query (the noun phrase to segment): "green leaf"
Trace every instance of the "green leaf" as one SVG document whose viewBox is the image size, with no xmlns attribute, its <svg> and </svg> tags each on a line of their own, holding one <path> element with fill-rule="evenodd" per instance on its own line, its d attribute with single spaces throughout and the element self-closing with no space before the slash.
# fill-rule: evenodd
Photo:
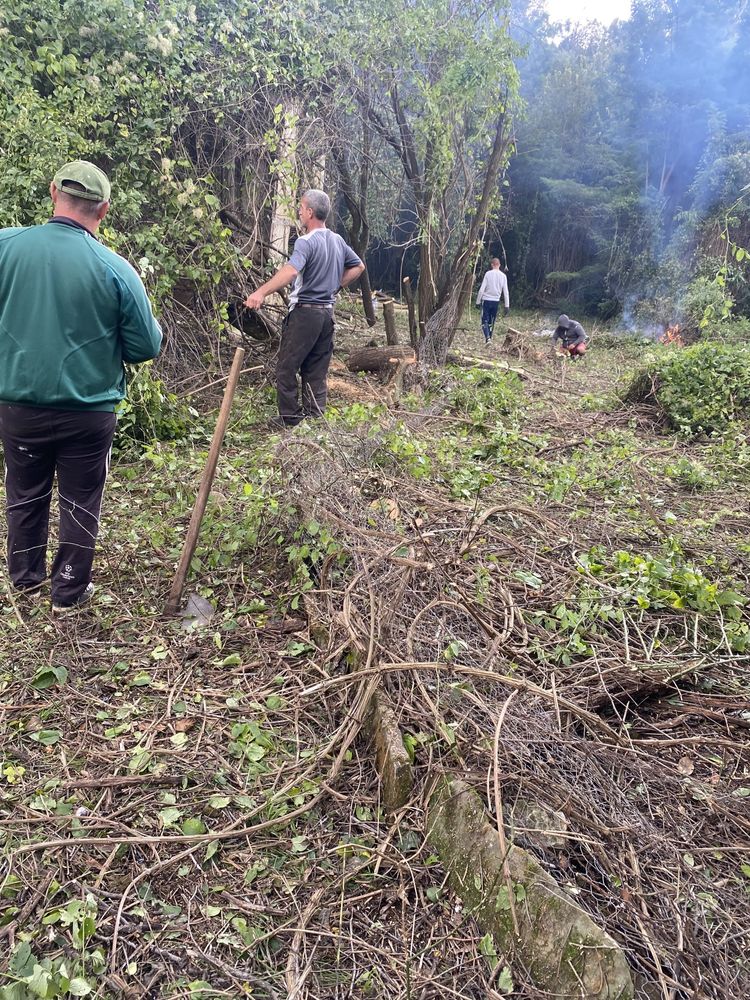
<svg viewBox="0 0 750 1000">
<path fill-rule="evenodd" d="M 32 975 L 25 977 L 24 981 L 30 992 L 41 998 L 47 998 L 53 975 L 38 964 L 34 964 Z"/>
<path fill-rule="evenodd" d="M 173 807 L 169 807 L 160 811 L 158 815 L 161 822 L 164 827 L 174 826 L 183 814 L 179 808 Z"/>
<path fill-rule="evenodd" d="M 495 906 L 495 911 L 507 911 L 511 909 L 510 895 L 507 886 L 501 886 L 498 890 L 496 897 Z"/>
<path fill-rule="evenodd" d="M 486 959 L 491 970 L 494 970 L 498 963 L 498 958 L 492 935 L 488 933 L 479 941 L 479 951 Z"/>
<path fill-rule="evenodd" d="M 61 740 L 62 734 L 59 730 L 49 729 L 43 729 L 30 734 L 30 738 L 36 742 L 46 746 L 52 746 Z"/>
<path fill-rule="evenodd" d="M 497 989 L 503 994 L 507 995 L 513 993 L 514 989 L 514 984 L 510 968 L 505 965 L 496 980 Z"/>
<path fill-rule="evenodd" d="M 529 587 L 533 589 L 538 589 L 542 587 L 543 581 L 537 574 L 520 569 L 519 569 L 514 572 L 514 576 L 523 582 Z"/>
<path fill-rule="evenodd" d="M 81 978 L 76 978 L 70 981 L 68 988 L 68 992 L 73 996 L 85 996 L 90 994 L 93 990 L 89 983 L 85 980 Z"/>
<path fill-rule="evenodd" d="M 182 833 L 187 836 L 199 835 L 206 832 L 206 828 L 202 820 L 198 817 L 193 817 L 185 820 L 182 825 Z"/>
<path fill-rule="evenodd" d="M 55 685 L 60 685 L 65 684 L 68 678 L 68 670 L 63 666 L 47 666 L 39 669 L 32 680 L 30 685 L 37 690 L 44 690 Z"/>
<path fill-rule="evenodd" d="M 226 808 L 230 803 L 231 800 L 229 796 L 225 796 L 216 794 L 209 799 L 208 804 L 212 809 L 219 810 Z"/>
<path fill-rule="evenodd" d="M 204 861 L 208 861 L 215 856 L 219 849 L 220 841 L 214 840 L 208 843 L 204 858 Z"/>
<path fill-rule="evenodd" d="M 436 902 L 440 899 L 442 894 L 442 891 L 439 887 L 431 886 L 427 888 L 426 893 L 427 898 L 432 902 Z"/>
<path fill-rule="evenodd" d="M 441 722 L 440 725 L 440 729 L 446 742 L 450 746 L 454 746 L 456 742 L 456 734 L 454 729 L 451 725 Z"/>
<path fill-rule="evenodd" d="M 9 970 L 14 976 L 22 977 L 28 975 L 32 970 L 35 963 L 29 942 L 22 942 L 15 947 L 9 966 Z"/>
</svg>

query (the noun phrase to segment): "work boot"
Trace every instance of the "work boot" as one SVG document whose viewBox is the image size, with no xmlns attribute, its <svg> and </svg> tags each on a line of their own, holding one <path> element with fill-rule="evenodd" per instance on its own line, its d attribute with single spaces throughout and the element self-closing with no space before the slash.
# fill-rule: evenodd
<svg viewBox="0 0 750 1000">
<path fill-rule="evenodd" d="M 89 582 L 87 586 L 77 601 L 71 605 L 62 605 L 52 604 L 52 613 L 58 615 L 65 615 L 79 610 L 89 604 L 92 600 L 95 589 L 93 582 Z"/>
</svg>

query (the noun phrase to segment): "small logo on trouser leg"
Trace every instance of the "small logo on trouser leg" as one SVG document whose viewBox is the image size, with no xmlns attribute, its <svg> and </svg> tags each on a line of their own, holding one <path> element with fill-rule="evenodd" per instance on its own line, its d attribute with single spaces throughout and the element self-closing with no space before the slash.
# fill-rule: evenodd
<svg viewBox="0 0 750 1000">
<path fill-rule="evenodd" d="M 64 564 L 63 572 L 59 575 L 64 579 L 70 581 L 75 579 L 75 575 L 73 573 L 73 567 L 69 564 Z"/>
</svg>

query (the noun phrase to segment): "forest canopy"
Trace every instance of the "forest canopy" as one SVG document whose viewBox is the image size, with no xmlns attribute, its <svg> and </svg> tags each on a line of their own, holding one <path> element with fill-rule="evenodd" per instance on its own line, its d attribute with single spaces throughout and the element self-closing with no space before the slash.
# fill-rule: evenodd
<svg viewBox="0 0 750 1000">
<path fill-rule="evenodd" d="M 517 152 L 510 165 L 510 195 L 499 228 L 516 288 L 530 304 L 577 306 L 605 318 L 622 314 L 627 325 L 681 321 L 697 326 L 707 309 L 718 320 L 729 303 L 744 315 L 750 306 L 742 261 L 750 232 L 747 187 L 750 183 L 750 104 L 747 61 L 750 21 L 746 7 L 724 0 L 634 0 L 631 18 L 606 28 L 596 25 L 575 28 L 564 36 L 533 8 L 518 8 L 513 30 L 527 45 L 527 55 L 519 66 L 527 112 L 517 128 Z"/>
<path fill-rule="evenodd" d="M 293 201 L 303 187 L 321 184 L 335 197 L 335 224 L 368 260 L 371 285 L 396 291 L 407 274 L 418 288 L 418 306 L 433 360 L 442 361 L 474 276 L 496 253 L 508 267 L 514 305 L 574 310 L 639 326 L 681 321 L 693 326 L 750 311 L 743 256 L 750 239 L 750 92 L 746 59 L 750 13 L 727 0 L 635 1 L 630 20 L 559 31 L 535 3 L 487 6 L 475 0 L 414 0 L 388 8 L 334 0 L 201 2 L 0 0 L 0 148 L 0 224 L 30 224 L 47 217 L 49 178 L 64 160 L 87 156 L 111 174 L 115 195 L 102 238 L 137 265 L 165 320 L 170 358 L 181 352 L 201 357 L 186 331 L 198 329 L 213 343 L 220 338 L 227 305 L 274 265 L 274 217 L 294 218 Z"/>
</svg>

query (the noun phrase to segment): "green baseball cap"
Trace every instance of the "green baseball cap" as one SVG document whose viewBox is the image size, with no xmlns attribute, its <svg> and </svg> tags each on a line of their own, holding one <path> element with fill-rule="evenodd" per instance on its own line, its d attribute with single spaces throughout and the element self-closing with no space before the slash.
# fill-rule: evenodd
<svg viewBox="0 0 750 1000">
<path fill-rule="evenodd" d="M 96 202 L 110 201 L 111 186 L 107 177 L 100 169 L 90 162 L 83 160 L 77 160 L 69 163 L 60 168 L 55 175 L 53 181 L 59 191 L 68 195 Z"/>
</svg>

